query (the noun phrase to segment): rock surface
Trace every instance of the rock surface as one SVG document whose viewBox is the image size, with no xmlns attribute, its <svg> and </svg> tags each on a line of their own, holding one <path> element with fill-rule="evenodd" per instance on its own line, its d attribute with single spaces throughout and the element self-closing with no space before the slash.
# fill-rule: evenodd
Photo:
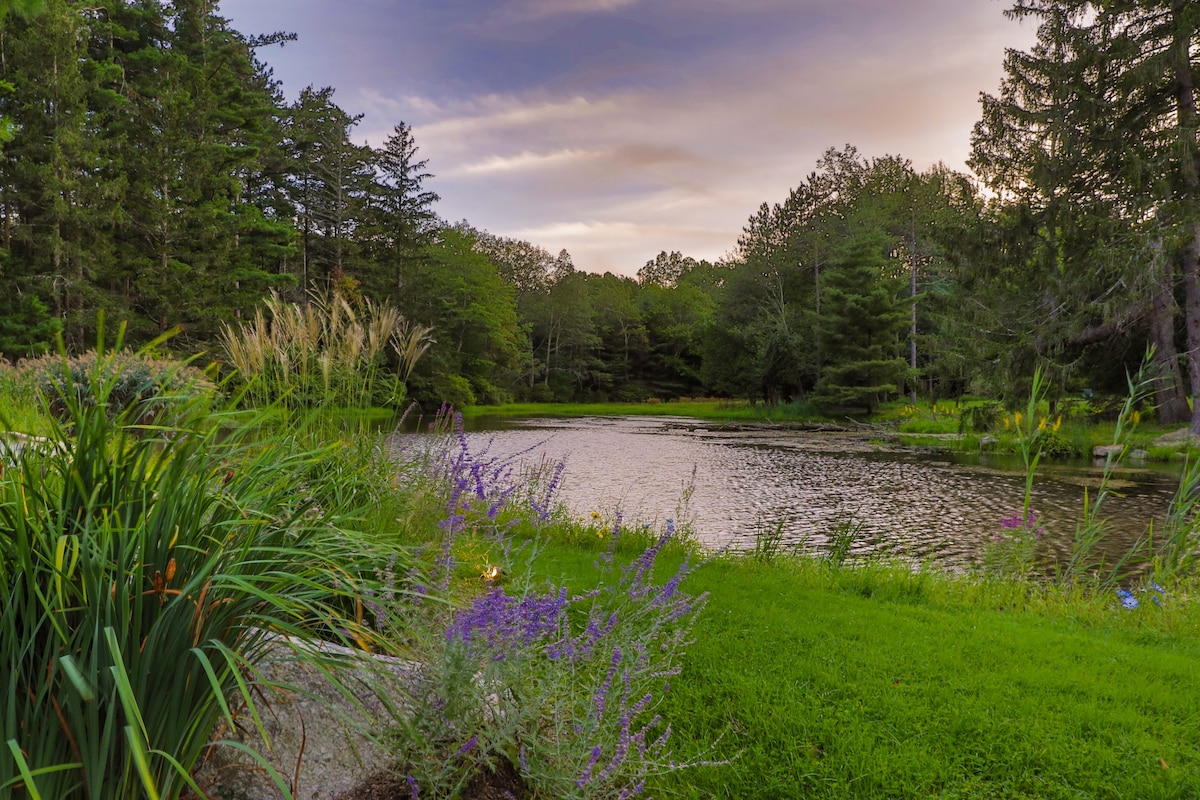
<svg viewBox="0 0 1200 800">
<path fill-rule="evenodd" d="M 267 739 L 265 744 L 248 712 L 238 718 L 238 731 L 219 731 L 215 739 L 238 742 L 258 752 L 278 775 L 296 800 L 334 800 L 359 786 L 365 778 L 389 767 L 384 751 L 374 739 L 386 730 L 394 713 L 403 713 L 405 688 L 416 684 L 418 665 L 397 659 L 371 655 L 331 645 L 323 645 L 320 652 L 347 662 L 338 672 L 339 688 L 323 670 L 296 656 L 293 644 L 283 643 L 273 646 L 259 665 L 265 680 L 288 689 L 267 689 L 256 703 Z M 194 778 L 212 800 L 281 800 L 287 796 L 260 763 L 243 750 L 231 745 L 214 745 Z"/>
</svg>

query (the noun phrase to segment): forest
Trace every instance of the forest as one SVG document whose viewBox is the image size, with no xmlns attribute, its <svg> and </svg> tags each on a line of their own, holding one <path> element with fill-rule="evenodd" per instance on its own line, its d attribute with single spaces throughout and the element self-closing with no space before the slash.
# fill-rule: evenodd
<svg viewBox="0 0 1200 800">
<path fill-rule="evenodd" d="M 126 320 L 132 345 L 178 330 L 167 347 L 219 360 L 221 326 L 249 319 L 271 295 L 303 305 L 316 293 L 395 307 L 411 324 L 431 329 L 432 345 L 407 380 L 407 395 L 425 405 L 545 401 L 615 401 L 711 396 L 869 411 L 891 396 L 1023 398 L 1039 364 L 1059 394 L 1119 391 L 1148 350 L 1156 367 L 1155 405 L 1160 421 L 1200 425 L 1187 400 L 1200 391 L 1200 181 L 1197 98 L 1200 4 L 1177 0 L 1019 0 L 1006 14 L 1038 24 L 1036 46 L 1005 54 L 1003 83 L 984 89 L 967 174 L 939 165 L 920 171 L 901 155 L 866 156 L 849 143 L 830 147 L 784 198 L 764 198 L 727 256 L 712 264 L 667 248 L 628 277 L 579 271 L 568 254 L 439 217 L 436 179 L 404 121 L 378 148 L 354 143 L 359 118 L 337 106 L 332 87 L 308 87 L 288 103 L 269 67 L 269 52 L 293 35 L 248 36 L 233 29 L 212 0 L 48 0 L 18 4 L 0 21 L 0 353 L 10 361 L 51 351 L 59 334 L 74 352 L 95 345 L 100 320 Z"/>
</svg>

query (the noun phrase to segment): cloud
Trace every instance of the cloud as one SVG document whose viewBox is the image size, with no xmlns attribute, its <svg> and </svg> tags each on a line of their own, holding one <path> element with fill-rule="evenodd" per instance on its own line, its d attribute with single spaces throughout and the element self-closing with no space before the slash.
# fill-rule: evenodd
<svg viewBox="0 0 1200 800">
<path fill-rule="evenodd" d="M 523 172 L 533 169 L 545 169 L 586 159 L 597 157 L 597 153 L 582 150 L 566 149 L 550 153 L 536 153 L 526 150 L 515 156 L 494 156 L 479 162 L 468 164 L 450 171 L 450 175 L 484 175 L 496 173 L 506 173 Z"/>
<path fill-rule="evenodd" d="M 612 12 L 624 8 L 636 5 L 642 0 L 529 0 L 518 5 L 518 14 L 527 19 L 536 19 L 567 14 L 583 14 Z"/>
<path fill-rule="evenodd" d="M 446 108 L 447 116 L 420 126 L 414 132 L 428 137 L 453 136 L 466 136 L 476 133 L 497 133 L 506 129 L 556 125 L 587 119 L 592 119 L 617 111 L 617 101 L 611 98 L 593 99 L 578 95 L 571 97 L 547 99 L 539 91 L 530 95 L 520 96 L 493 94 L 459 101 Z M 437 107 L 431 100 L 430 106 Z"/>
<path fill-rule="evenodd" d="M 464 0 L 425 7 L 414 0 L 387 0 L 401 9 L 364 29 L 358 4 L 347 4 L 344 14 L 375 40 L 387 40 L 388 49 L 374 53 L 374 70 L 359 70 L 354 85 L 339 81 L 339 99 L 351 97 L 367 115 L 357 134 L 379 145 L 398 121 L 408 122 L 435 178 L 429 187 L 443 196 L 438 211 L 449 219 L 465 218 L 500 235 L 519 235 L 554 250 L 567 246 L 582 269 L 612 269 L 630 274 L 661 250 L 679 250 L 698 258 L 715 258 L 734 247 L 742 225 L 760 203 L 780 201 L 811 172 L 824 149 L 853 143 L 867 157 L 895 154 L 910 158 L 919 170 L 941 161 L 962 170 L 969 148 L 970 127 L 978 117 L 977 94 L 998 88 L 1004 46 L 1025 47 L 1033 32 L 1005 21 L 995 0 L 582 0 Z M 283 54 L 300 62 L 313 61 L 291 45 Z M 347 63 L 330 55 L 331 67 Z"/>
</svg>

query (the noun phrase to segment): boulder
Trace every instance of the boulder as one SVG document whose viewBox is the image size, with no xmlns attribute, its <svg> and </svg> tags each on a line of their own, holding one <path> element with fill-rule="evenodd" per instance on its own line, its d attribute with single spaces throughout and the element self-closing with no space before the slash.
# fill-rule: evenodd
<svg viewBox="0 0 1200 800">
<path fill-rule="evenodd" d="M 283 642 L 272 646 L 259 664 L 264 680 L 279 688 L 265 690 L 256 704 L 266 738 L 265 743 L 249 714 L 243 711 L 235 730 L 219 730 L 213 739 L 237 742 L 259 753 L 289 788 L 286 794 L 257 760 L 244 750 L 229 744 L 213 744 L 193 777 L 211 800 L 282 800 L 290 796 L 298 800 L 332 800 L 358 786 L 366 777 L 389 767 L 388 756 L 377 740 L 397 713 L 405 713 L 407 689 L 416 684 L 420 667 L 413 662 L 363 653 L 329 644 L 320 645 L 321 652 L 340 660 L 334 683 L 326 672 L 296 653 L 297 643 Z"/>
</svg>

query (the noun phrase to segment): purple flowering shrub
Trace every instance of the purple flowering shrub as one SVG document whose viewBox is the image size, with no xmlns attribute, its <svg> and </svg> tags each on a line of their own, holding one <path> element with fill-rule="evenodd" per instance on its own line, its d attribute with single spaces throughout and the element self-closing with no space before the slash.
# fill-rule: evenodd
<svg viewBox="0 0 1200 800">
<path fill-rule="evenodd" d="M 598 559 L 596 588 L 574 595 L 564 586 L 493 586 L 443 620 L 447 623 L 424 639 L 423 678 L 413 695 L 414 713 L 401 722 L 393 753 L 421 797 L 454 796 L 483 765 L 506 758 L 532 789 L 557 798 L 635 797 L 641 793 L 648 774 L 683 767 L 671 755 L 670 727 L 656 711 L 691 637 L 691 628 L 706 599 L 680 590 L 691 567 L 686 558 L 678 568 L 660 576 L 657 561 L 676 534 L 670 523 L 662 534 L 636 558 L 624 565 L 612 555 L 621 531 L 615 528 L 609 551 Z"/>
<path fill-rule="evenodd" d="M 560 798 L 631 797 L 641 794 L 646 775 L 683 766 L 672 759 L 670 727 L 656 711 L 691 637 L 692 626 L 705 601 L 680 588 L 691 567 L 685 556 L 676 570 L 660 565 L 665 548 L 677 559 L 684 536 L 670 519 L 661 531 L 627 529 L 617 514 L 610 530 L 597 537 L 593 525 L 575 524 L 554 497 L 565 471 L 562 463 L 546 464 L 519 475 L 512 459 L 491 457 L 486 446 L 473 452 L 457 416 L 445 411 L 426 433 L 405 443 L 401 467 L 407 486 L 419 488 L 426 515 L 436 508 L 437 520 L 424 518 L 425 542 L 433 549 L 425 572 L 381 583 L 418 588 L 373 598 L 366 608 L 379 627 L 402 633 L 414 657 L 421 662 L 420 679 L 410 692 L 408 713 L 398 715 L 391 741 L 395 761 L 414 797 L 453 797 L 480 771 L 506 759 L 538 795 Z M 536 582 L 531 576 L 542 534 L 552 533 L 558 539 L 608 545 L 595 562 L 597 571 L 584 590 Z"/>
</svg>

